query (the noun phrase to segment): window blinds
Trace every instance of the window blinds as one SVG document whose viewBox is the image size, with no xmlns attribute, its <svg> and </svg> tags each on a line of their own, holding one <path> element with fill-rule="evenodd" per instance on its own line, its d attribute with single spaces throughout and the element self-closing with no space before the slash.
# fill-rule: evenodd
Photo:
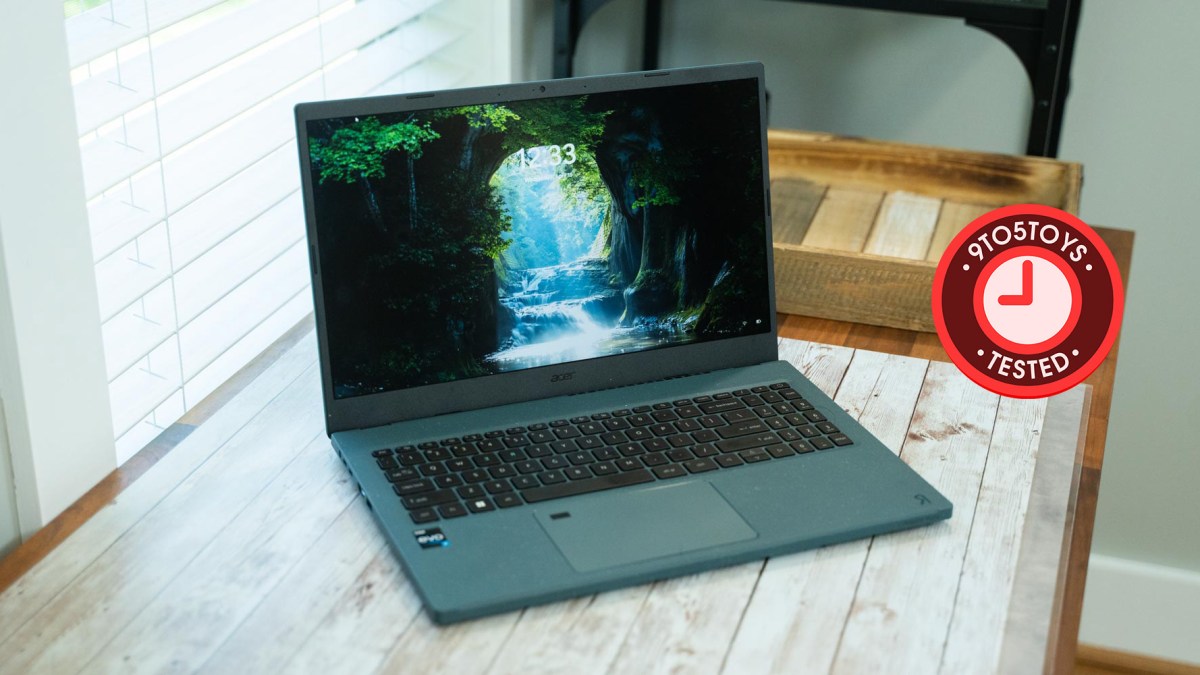
<svg viewBox="0 0 1200 675">
<path fill-rule="evenodd" d="M 458 86 L 502 79 L 506 74 L 491 59 L 494 41 L 507 39 L 507 31 L 489 0 L 71 0 L 66 5 L 66 28 L 119 462 L 131 456 L 311 311 L 292 107 L 296 102 Z"/>
</svg>

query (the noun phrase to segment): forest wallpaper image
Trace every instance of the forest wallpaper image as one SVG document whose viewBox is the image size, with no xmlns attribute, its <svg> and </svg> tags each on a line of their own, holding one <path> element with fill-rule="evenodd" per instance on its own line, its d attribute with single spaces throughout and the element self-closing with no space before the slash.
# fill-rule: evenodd
<svg viewBox="0 0 1200 675">
<path fill-rule="evenodd" d="M 307 122 L 327 335 L 335 398 L 340 398 L 699 341 L 766 332 L 770 326 L 757 86 L 747 80 Z"/>
</svg>

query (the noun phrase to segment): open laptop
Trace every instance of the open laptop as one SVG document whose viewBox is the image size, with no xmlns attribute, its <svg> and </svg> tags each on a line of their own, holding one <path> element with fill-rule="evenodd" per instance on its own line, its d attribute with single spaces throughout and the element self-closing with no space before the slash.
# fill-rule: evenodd
<svg viewBox="0 0 1200 675">
<path fill-rule="evenodd" d="M 951 516 L 952 505 L 788 363 L 778 361 L 762 66 L 743 64 L 302 104 L 296 110 L 327 427 L 333 442 L 435 622 L 446 623 L 934 522 Z"/>
</svg>

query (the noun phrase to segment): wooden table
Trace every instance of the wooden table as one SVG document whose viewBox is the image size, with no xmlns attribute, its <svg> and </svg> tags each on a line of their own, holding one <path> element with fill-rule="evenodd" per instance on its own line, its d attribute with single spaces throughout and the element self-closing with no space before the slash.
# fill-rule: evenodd
<svg viewBox="0 0 1200 675">
<path fill-rule="evenodd" d="M 1073 539 L 1075 493 L 1091 394 L 1084 386 L 1045 401 L 1004 400 L 973 385 L 948 363 L 785 339 L 780 351 L 955 503 L 954 518 L 932 526 L 517 612 L 445 628 L 430 623 L 323 433 L 315 341 L 309 333 L 0 595 L 0 672 L 419 672 L 942 672 L 1038 671 L 1054 654 L 1067 547 Z M 932 350 L 926 335 L 789 317 L 782 324 L 787 334 L 819 333 L 835 342 L 871 342 L 898 353 Z"/>
</svg>

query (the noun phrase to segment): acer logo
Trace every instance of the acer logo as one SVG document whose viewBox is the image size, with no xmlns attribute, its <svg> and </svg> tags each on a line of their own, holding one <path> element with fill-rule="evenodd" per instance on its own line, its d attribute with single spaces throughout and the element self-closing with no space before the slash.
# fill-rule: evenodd
<svg viewBox="0 0 1200 675">
<path fill-rule="evenodd" d="M 570 380 L 573 378 L 574 372 L 567 372 L 565 373 L 555 374 L 551 376 L 550 383 L 562 382 Z"/>
</svg>

